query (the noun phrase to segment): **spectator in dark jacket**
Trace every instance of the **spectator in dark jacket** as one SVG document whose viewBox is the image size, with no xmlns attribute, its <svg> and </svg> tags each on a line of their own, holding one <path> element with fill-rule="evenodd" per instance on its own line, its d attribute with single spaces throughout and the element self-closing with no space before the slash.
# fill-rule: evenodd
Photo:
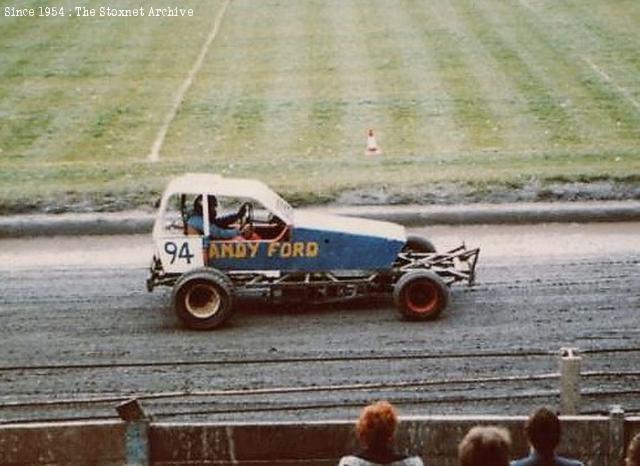
<svg viewBox="0 0 640 466">
<path fill-rule="evenodd" d="M 632 439 L 629 444 L 628 448 L 625 462 L 625 466 L 640 466 L 640 433 L 637 433 Z"/>
<path fill-rule="evenodd" d="M 510 466 L 584 466 L 582 462 L 557 455 L 555 451 L 560 442 L 561 436 L 561 424 L 556 414 L 549 409 L 544 407 L 536 410 L 525 423 L 525 433 L 531 448 L 530 456 L 512 462 Z"/>
<path fill-rule="evenodd" d="M 417 456 L 408 455 L 397 452 L 393 446 L 395 433 L 398 422 L 396 411 L 388 401 L 379 401 L 364 408 L 356 425 L 356 432 L 362 447 L 357 453 L 343 457 L 340 461 L 339 466 L 374 466 L 378 465 L 393 466 L 423 466 L 422 460 Z"/>
<path fill-rule="evenodd" d="M 511 443 L 509 433 L 503 428 L 492 426 L 475 426 L 468 432 L 460 443 L 458 449 L 458 457 L 460 466 L 509 466 L 509 459 Z"/>
</svg>

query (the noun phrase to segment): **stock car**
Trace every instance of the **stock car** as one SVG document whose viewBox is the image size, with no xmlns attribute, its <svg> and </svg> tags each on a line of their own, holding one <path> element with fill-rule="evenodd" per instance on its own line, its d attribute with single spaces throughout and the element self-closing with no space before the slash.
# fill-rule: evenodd
<svg viewBox="0 0 640 466">
<path fill-rule="evenodd" d="M 410 320 L 433 320 L 447 307 L 450 297 L 449 286 L 456 282 L 473 283 L 480 249 L 467 249 L 464 244 L 447 252 L 438 252 L 428 238 L 407 234 L 404 227 L 394 223 L 297 210 L 261 181 L 226 177 L 214 174 L 195 173 L 182 175 L 170 181 L 161 199 L 152 233 L 155 249 L 147 282 L 148 292 L 159 286 L 172 286 L 172 306 L 180 320 L 189 328 L 201 330 L 219 327 L 233 315 L 237 296 L 247 292 L 275 303 L 327 303 L 383 293 L 392 294 L 397 310 L 403 318 Z M 208 203 L 201 201 L 215 195 L 217 207 L 239 210 L 242 214 L 231 227 L 250 233 L 226 239 L 211 236 L 209 222 L 202 222 L 202 231 L 194 231 L 189 220 L 198 201 L 204 218 L 209 218 Z"/>
</svg>

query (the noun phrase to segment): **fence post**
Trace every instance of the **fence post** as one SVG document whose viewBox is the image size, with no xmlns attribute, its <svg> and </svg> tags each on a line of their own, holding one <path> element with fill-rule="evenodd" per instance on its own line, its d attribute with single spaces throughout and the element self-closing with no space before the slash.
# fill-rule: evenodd
<svg viewBox="0 0 640 466">
<path fill-rule="evenodd" d="M 561 348 L 560 375 L 560 387 L 561 403 L 560 412 L 564 415 L 577 415 L 580 411 L 580 375 L 581 357 L 577 356 L 577 350 L 574 348 Z"/>
<path fill-rule="evenodd" d="M 150 464 L 149 457 L 149 442 L 148 438 L 149 424 L 149 418 L 135 398 L 124 402 L 116 406 L 116 409 L 120 418 L 125 421 L 125 466 L 147 466 Z"/>
<path fill-rule="evenodd" d="M 609 431 L 608 454 L 608 466 L 621 466 L 625 455 L 624 448 L 624 426 L 625 420 L 624 411 L 620 405 L 614 405 L 610 407 L 609 416 Z"/>
</svg>

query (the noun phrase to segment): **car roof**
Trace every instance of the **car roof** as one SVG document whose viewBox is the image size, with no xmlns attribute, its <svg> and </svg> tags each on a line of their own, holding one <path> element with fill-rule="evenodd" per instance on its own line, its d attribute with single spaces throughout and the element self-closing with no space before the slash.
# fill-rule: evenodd
<svg viewBox="0 0 640 466">
<path fill-rule="evenodd" d="M 164 198 L 174 194 L 212 194 L 218 196 L 247 197 L 260 201 L 269 209 L 273 211 L 286 221 L 292 221 L 291 207 L 276 193 L 264 183 L 258 180 L 250 179 L 224 177 L 218 174 L 200 173 L 187 173 L 171 180 L 165 191 Z"/>
</svg>

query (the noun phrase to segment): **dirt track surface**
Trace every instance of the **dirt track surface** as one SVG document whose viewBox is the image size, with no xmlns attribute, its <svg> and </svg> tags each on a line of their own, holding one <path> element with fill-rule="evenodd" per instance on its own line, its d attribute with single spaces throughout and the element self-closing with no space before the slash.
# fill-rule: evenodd
<svg viewBox="0 0 640 466">
<path fill-rule="evenodd" d="M 145 292 L 146 265 L 150 256 L 150 238 L 141 236 L 7 240 L 0 242 L 0 355 L 0 423 L 29 419 L 113 417 L 118 400 L 134 395 L 141 396 L 146 409 L 158 419 L 257 420 L 353 418 L 364 403 L 382 397 L 398 403 L 403 414 L 481 413 L 524 414 L 533 406 L 558 403 L 558 380 L 552 377 L 527 381 L 527 377 L 557 373 L 560 347 L 577 347 L 582 353 L 583 413 L 605 411 L 614 402 L 631 411 L 639 411 L 640 331 L 637 324 L 640 305 L 640 251 L 637 240 L 640 223 L 447 228 L 443 227 L 418 230 L 430 236 L 440 249 L 456 246 L 461 240 L 482 248 L 477 283 L 473 288 L 455 287 L 451 306 L 436 322 L 414 323 L 398 320 L 390 299 L 310 308 L 273 308 L 245 299 L 230 324 L 215 332 L 194 332 L 183 329 L 169 308 L 170 289 Z"/>
</svg>

